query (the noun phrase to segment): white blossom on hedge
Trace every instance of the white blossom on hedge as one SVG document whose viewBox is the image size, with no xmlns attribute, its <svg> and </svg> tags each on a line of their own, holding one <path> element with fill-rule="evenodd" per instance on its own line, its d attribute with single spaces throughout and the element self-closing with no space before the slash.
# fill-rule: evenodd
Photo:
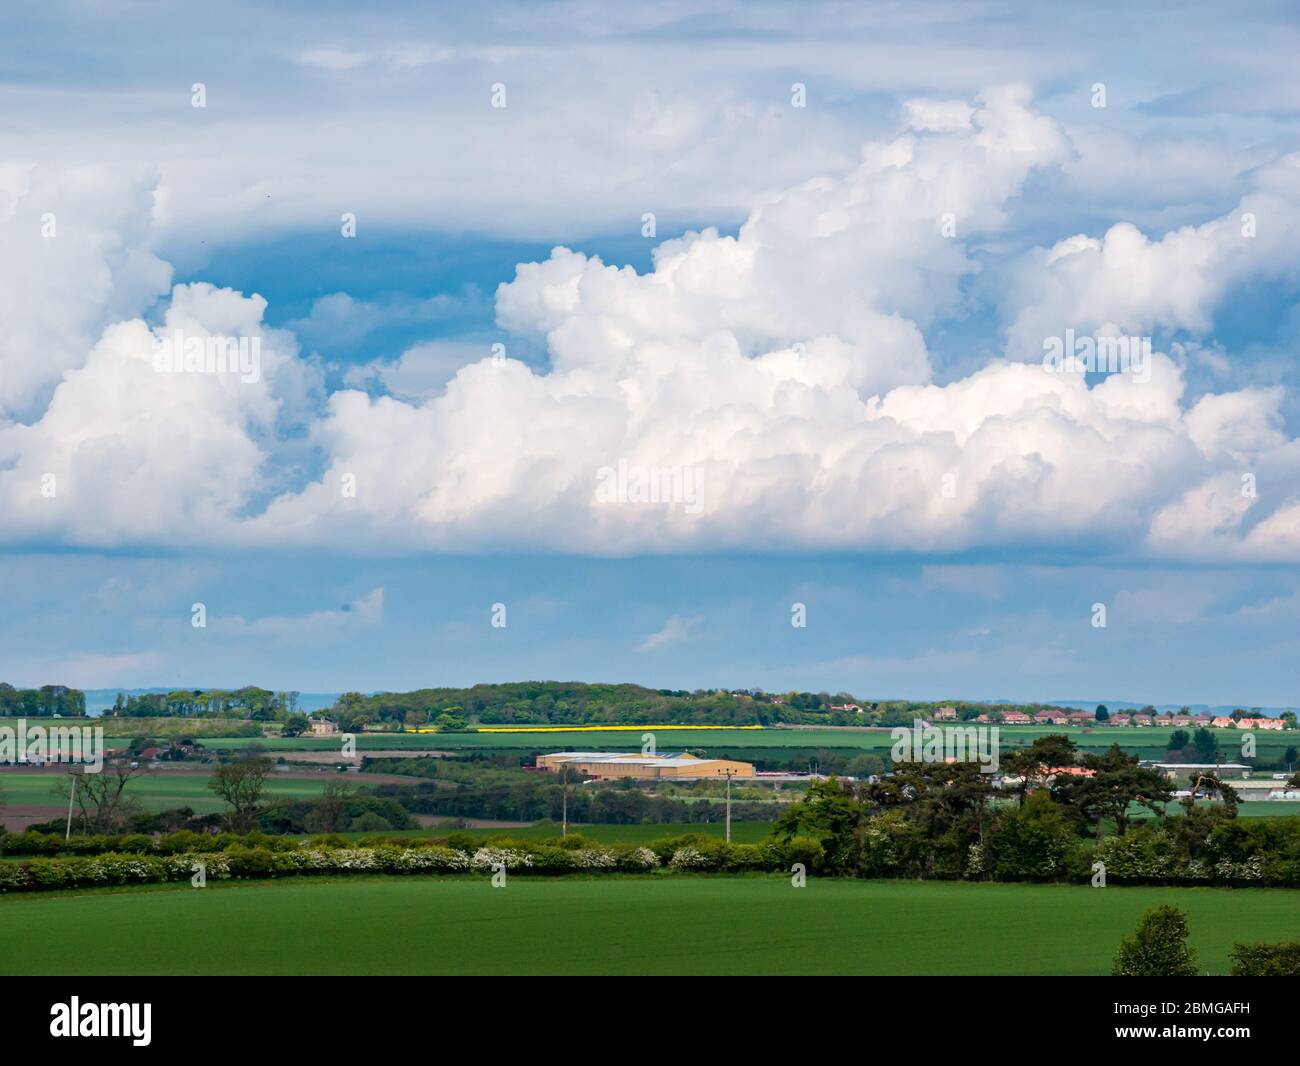
<svg viewBox="0 0 1300 1066">
<path fill-rule="evenodd" d="M 671 857 L 669 865 L 676 869 L 700 869 L 708 866 L 708 859 L 697 849 L 689 845 L 677 849 Z"/>
<path fill-rule="evenodd" d="M 471 868 L 476 871 L 489 871 L 499 864 L 504 863 L 507 870 L 512 870 L 525 868 L 533 866 L 532 856 L 514 849 L 489 847 L 485 846 L 478 849 L 471 860 Z"/>
</svg>

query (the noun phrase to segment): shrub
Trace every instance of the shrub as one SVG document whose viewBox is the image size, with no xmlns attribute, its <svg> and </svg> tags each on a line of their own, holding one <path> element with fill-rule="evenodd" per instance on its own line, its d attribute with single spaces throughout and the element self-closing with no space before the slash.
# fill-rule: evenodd
<svg viewBox="0 0 1300 1066">
<path fill-rule="evenodd" d="M 1196 976 L 1196 955 L 1186 942 L 1188 931 L 1185 912 L 1174 906 L 1162 905 L 1145 912 L 1134 935 L 1123 940 L 1116 954 L 1112 970 L 1112 976 Z"/>
<path fill-rule="evenodd" d="M 31 887 L 28 870 L 28 864 L 12 862 L 0 861 L 0 890 L 5 892 L 26 890 Z"/>
<path fill-rule="evenodd" d="M 1230 954 L 1233 960 L 1230 976 L 1300 976 L 1300 941 L 1282 941 L 1274 943 L 1263 942 L 1251 944 L 1235 943 Z"/>
<path fill-rule="evenodd" d="M 710 859 L 694 846 L 688 844 L 676 849 L 671 856 L 669 864 L 674 870 L 700 870 L 708 868 L 710 864 Z"/>
<path fill-rule="evenodd" d="M 1071 854 L 1077 848 L 1074 832 L 1066 820 L 1064 811 L 1044 793 L 1034 793 L 1028 797 L 1023 807 L 1010 807 L 1001 814 L 991 835 L 992 871 L 995 880 L 1008 881 L 1059 877 L 1070 866 Z M 982 857 L 982 862 L 987 864 L 987 857 Z"/>
<path fill-rule="evenodd" d="M 586 848 L 572 853 L 577 868 L 589 870 L 596 869 L 612 869 L 616 867 L 618 862 L 617 857 L 612 850 L 599 848 Z"/>
<path fill-rule="evenodd" d="M 781 867 L 787 870 L 796 863 L 802 864 L 806 871 L 820 870 L 824 860 L 824 849 L 818 840 L 809 836 L 796 836 L 778 847 L 780 853 L 776 857 Z"/>
<path fill-rule="evenodd" d="M 1163 881 L 1173 879 L 1194 879 L 1196 871 L 1180 862 L 1177 844 L 1172 834 L 1162 825 L 1141 825 L 1132 827 L 1122 836 L 1105 837 L 1096 848 L 1094 857 L 1105 864 L 1108 879 L 1138 881 Z"/>
<path fill-rule="evenodd" d="M 63 844 L 62 838 L 46 834 L 27 831 L 19 834 L 7 833 L 0 837 L 0 853 L 8 855 L 53 855 L 59 851 Z"/>
<path fill-rule="evenodd" d="M 271 851 L 263 847 L 252 847 L 235 846 L 225 849 L 231 876 L 239 878 L 267 878 L 276 872 L 274 856 Z"/>
<path fill-rule="evenodd" d="M 470 868 L 477 871 L 492 871 L 494 866 L 504 863 L 505 869 L 509 871 L 525 869 L 533 865 L 532 856 L 522 851 L 510 848 L 484 846 L 478 849 L 473 855 L 470 861 Z"/>
<path fill-rule="evenodd" d="M 113 885 L 155 882 L 164 880 L 164 869 L 160 860 L 155 857 L 126 853 L 108 852 L 98 856 L 69 862 L 69 868 L 74 872 L 80 870 L 80 876 L 92 883 Z"/>
<path fill-rule="evenodd" d="M 921 876 L 925 871 L 925 862 L 933 856 L 934 848 L 926 838 L 922 827 L 908 819 L 903 810 L 890 810 L 869 818 L 860 843 L 856 872 L 850 841 L 837 841 L 838 850 L 826 858 L 826 863 L 833 872 L 855 872 L 868 877 L 897 876 Z"/>
<path fill-rule="evenodd" d="M 45 889 L 61 887 L 68 883 L 70 871 L 68 863 L 52 859 L 37 858 L 25 863 L 27 878 L 32 886 L 39 889 Z"/>
<path fill-rule="evenodd" d="M 178 854 L 205 849 L 211 839 L 189 830 L 180 830 L 161 839 L 157 842 L 156 849 L 160 854 Z"/>
<path fill-rule="evenodd" d="M 535 849 L 532 854 L 532 868 L 538 872 L 545 873 L 559 873 L 572 871 L 578 864 L 578 857 L 582 853 L 568 850 L 561 846 L 543 846 Z"/>
<path fill-rule="evenodd" d="M 633 871 L 643 871 L 658 868 L 659 860 L 654 851 L 647 847 L 635 847 L 625 849 L 619 853 L 618 865 L 619 869 Z"/>
<path fill-rule="evenodd" d="M 721 853 L 720 869 L 732 871 L 743 871 L 765 869 L 771 864 L 764 848 L 756 844 L 724 844 Z"/>
</svg>

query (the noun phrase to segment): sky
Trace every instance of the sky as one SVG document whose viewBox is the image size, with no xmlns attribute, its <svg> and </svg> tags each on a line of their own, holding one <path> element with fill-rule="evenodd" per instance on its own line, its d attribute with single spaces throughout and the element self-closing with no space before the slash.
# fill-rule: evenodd
<svg viewBox="0 0 1300 1066">
<path fill-rule="evenodd" d="M 0 590 L 0 680 L 85 687 L 232 686 L 365 691 L 538 678 L 846 692 L 865 698 L 1079 699 L 1294 707 L 1300 626 L 1300 69 L 1300 17 L 1291 6 L 915 3 L 478 4 L 462 12 L 413 4 L 180 5 L 82 2 L 7 5 L 0 13 Z"/>
</svg>

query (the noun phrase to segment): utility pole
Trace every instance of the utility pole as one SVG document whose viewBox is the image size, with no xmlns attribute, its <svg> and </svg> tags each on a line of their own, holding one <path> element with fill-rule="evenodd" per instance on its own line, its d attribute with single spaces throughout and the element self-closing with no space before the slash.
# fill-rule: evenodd
<svg viewBox="0 0 1300 1066">
<path fill-rule="evenodd" d="M 67 821 L 65 832 L 65 842 L 70 840 L 70 831 L 77 779 L 85 770 L 80 767 L 74 767 L 69 770 L 69 774 L 71 781 L 71 785 Z"/>
<path fill-rule="evenodd" d="M 568 769 L 567 765 L 563 765 L 561 769 L 562 795 L 562 837 L 567 837 L 567 798 L 568 776 Z"/>
<path fill-rule="evenodd" d="M 726 809 L 725 842 L 731 843 L 731 780 L 734 772 L 729 769 L 725 771 L 726 781 Z"/>
</svg>

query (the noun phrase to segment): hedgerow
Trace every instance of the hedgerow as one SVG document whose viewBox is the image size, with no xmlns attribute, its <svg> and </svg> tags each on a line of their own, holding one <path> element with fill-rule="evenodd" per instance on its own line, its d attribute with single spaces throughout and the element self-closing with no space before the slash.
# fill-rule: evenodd
<svg viewBox="0 0 1300 1066">
<path fill-rule="evenodd" d="M 40 856 L 0 861 L 0 892 L 24 892 L 86 887 L 174 882 L 192 879 L 201 872 L 207 880 L 264 879 L 298 875 L 494 873 L 503 867 L 510 874 L 551 875 L 578 873 L 643 873 L 658 870 L 716 872 L 787 869 L 791 862 L 809 859 L 811 842 L 731 844 L 700 836 L 665 839 L 650 847 L 625 844 L 592 845 L 573 837 L 558 845 L 500 839 L 463 848 L 435 842 L 370 840 L 353 846 L 334 836 L 291 842 L 261 836 L 225 834 L 198 840 L 207 847 L 180 852 L 170 850 L 178 841 L 160 840 L 132 852 L 106 851 L 88 855 Z"/>
</svg>

